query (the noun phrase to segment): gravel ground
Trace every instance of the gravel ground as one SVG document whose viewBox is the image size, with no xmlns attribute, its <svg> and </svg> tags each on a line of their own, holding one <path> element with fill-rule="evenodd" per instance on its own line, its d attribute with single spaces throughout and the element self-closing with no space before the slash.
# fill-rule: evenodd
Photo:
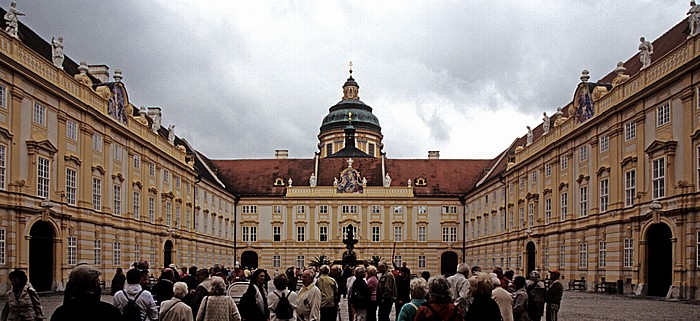
<svg viewBox="0 0 700 321">
<path fill-rule="evenodd" d="M 598 320 L 602 321 L 633 320 L 655 321 L 686 320 L 700 320 L 700 302 L 675 301 L 667 301 L 659 298 L 595 293 L 572 291 L 566 290 L 564 294 L 561 310 L 559 314 L 560 320 Z M 62 302 L 63 296 L 58 293 L 40 294 L 47 320 Z M 341 301 L 342 320 L 347 321 L 347 312 L 346 300 Z M 105 302 L 112 302 L 112 297 L 104 294 L 102 298 Z M 395 319 L 393 311 L 391 320 Z"/>
</svg>

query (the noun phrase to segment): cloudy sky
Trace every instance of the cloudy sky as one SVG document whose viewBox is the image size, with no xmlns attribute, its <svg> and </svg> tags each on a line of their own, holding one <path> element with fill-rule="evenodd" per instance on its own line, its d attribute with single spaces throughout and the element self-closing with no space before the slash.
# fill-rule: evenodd
<svg viewBox="0 0 700 321">
<path fill-rule="evenodd" d="M 342 98 L 342 86 L 348 75 L 348 61 L 352 61 L 362 100 L 372 107 L 381 124 L 387 155 L 392 158 L 426 158 L 428 150 L 440 150 L 442 158 L 493 158 L 526 131 L 525 127 L 540 124 L 543 110 L 550 114 L 571 100 L 582 70 L 587 68 L 595 81 L 613 70 L 617 62 L 635 56 L 641 35 L 654 40 L 684 18 L 689 1 L 671 0 L 494 1 L 490 0 L 436 1 L 217 1 L 202 0 L 132 1 L 17 0 L 19 10 L 28 15 L 20 19 L 46 40 L 63 35 L 66 54 L 74 60 L 122 69 L 132 105 L 161 106 L 164 113 L 163 125 L 176 124 L 176 132 L 211 158 L 272 158 L 276 149 L 288 149 L 292 158 L 310 158 L 315 153 L 320 124 L 328 109 Z M 10 0 L 0 5 L 8 9 Z"/>
</svg>

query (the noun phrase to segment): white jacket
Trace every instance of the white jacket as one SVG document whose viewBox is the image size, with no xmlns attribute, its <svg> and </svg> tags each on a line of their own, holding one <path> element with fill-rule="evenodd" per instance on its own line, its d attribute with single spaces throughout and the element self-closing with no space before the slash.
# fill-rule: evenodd
<svg viewBox="0 0 700 321">
<path fill-rule="evenodd" d="M 159 312 L 153 297 L 149 291 L 144 290 L 139 296 L 135 303 L 140 307 L 141 313 L 141 318 L 145 319 L 147 315 L 149 320 L 155 321 L 159 319 Z M 125 292 L 129 299 L 133 300 L 142 289 L 141 284 L 126 284 L 123 291 L 118 291 L 114 296 L 113 304 L 122 311 L 125 306 L 127 306 L 128 301 Z"/>
</svg>

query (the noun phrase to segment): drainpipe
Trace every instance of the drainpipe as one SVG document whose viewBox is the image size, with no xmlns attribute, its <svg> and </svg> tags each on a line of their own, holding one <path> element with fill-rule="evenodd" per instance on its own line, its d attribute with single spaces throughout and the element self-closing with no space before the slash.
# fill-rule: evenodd
<svg viewBox="0 0 700 321">
<path fill-rule="evenodd" d="M 234 228 L 233 232 L 234 244 L 234 261 L 236 262 L 240 262 L 237 257 L 237 205 L 240 199 L 239 195 L 234 195 Z"/>
<path fill-rule="evenodd" d="M 462 203 L 463 207 L 463 219 L 462 226 L 463 224 L 462 247 L 462 263 L 466 263 L 466 226 L 467 212 L 468 208 L 466 202 L 466 195 L 462 195 L 461 197 L 460 195 L 460 202 Z"/>
</svg>

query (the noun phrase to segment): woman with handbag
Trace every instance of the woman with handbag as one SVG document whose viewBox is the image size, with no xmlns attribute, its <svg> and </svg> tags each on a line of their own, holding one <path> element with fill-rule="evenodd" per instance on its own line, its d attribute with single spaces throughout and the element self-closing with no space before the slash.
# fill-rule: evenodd
<svg viewBox="0 0 700 321">
<path fill-rule="evenodd" d="M 211 294 L 203 299 L 196 317 L 196 321 L 241 321 L 241 317 L 233 298 L 225 295 L 226 289 L 225 281 L 220 277 L 214 276 L 211 282 L 212 290 Z"/>
<path fill-rule="evenodd" d="M 371 292 L 365 280 L 365 267 L 360 266 L 355 269 L 355 280 L 351 286 L 352 291 L 349 298 L 349 303 L 352 304 L 354 313 L 354 321 L 366 321 Z"/>
<path fill-rule="evenodd" d="M 193 315 L 190 307 L 182 301 L 182 300 L 188 292 L 188 287 L 186 283 L 182 282 L 176 282 L 173 286 L 173 291 L 174 295 L 172 299 L 161 302 L 159 315 L 161 321 L 193 321 Z"/>
<path fill-rule="evenodd" d="M 28 321 L 43 320 L 43 310 L 38 295 L 28 282 L 28 278 L 24 271 L 17 269 L 9 273 L 8 278 L 12 285 L 12 289 L 6 293 L 6 299 L 1 318 L 2 321 Z"/>
</svg>

